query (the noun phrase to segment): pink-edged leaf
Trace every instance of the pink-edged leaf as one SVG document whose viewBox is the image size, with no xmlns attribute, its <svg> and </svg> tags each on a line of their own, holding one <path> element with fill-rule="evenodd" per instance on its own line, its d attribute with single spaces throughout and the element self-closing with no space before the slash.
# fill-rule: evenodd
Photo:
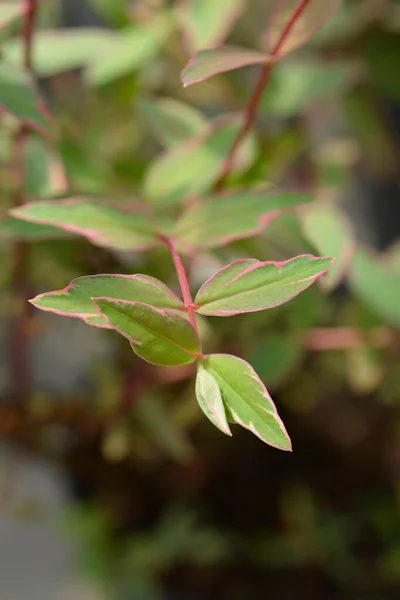
<svg viewBox="0 0 400 600">
<path fill-rule="evenodd" d="M 129 275 L 112 275 L 105 274 L 76 278 L 66 288 L 42 294 L 29 301 L 36 307 L 42 310 L 57 314 L 81 319 L 90 325 L 106 328 L 110 327 L 108 321 L 100 315 L 92 301 L 92 297 L 105 297 L 116 300 L 147 303 L 159 308 L 179 311 L 183 309 L 183 303 L 167 286 L 160 281 L 150 276 L 141 274 Z"/>
<path fill-rule="evenodd" d="M 0 113 L 3 110 L 40 132 L 49 132 L 50 125 L 43 102 L 36 89 L 29 74 L 14 65 L 0 61 Z"/>
<path fill-rule="evenodd" d="M 229 34 L 236 21 L 243 12 L 246 6 L 246 0 L 181 0 L 178 4 L 176 11 L 183 30 L 185 43 L 188 50 L 191 53 L 221 45 Z"/>
<path fill-rule="evenodd" d="M 143 250 L 155 245 L 157 241 L 157 232 L 155 226 L 143 209 L 138 207 L 133 211 L 110 205 L 91 199 L 77 198 L 62 200 L 52 200 L 29 203 L 10 211 L 11 216 L 30 222 L 54 226 L 66 231 L 86 237 L 92 243 L 96 245 L 125 251 L 132 250 Z"/>
<path fill-rule="evenodd" d="M 278 56 L 282 56 L 288 54 L 307 42 L 311 36 L 327 22 L 342 6 L 344 0 L 309 0 L 308 2 L 296 0 L 278 0 L 276 8 L 272 13 L 267 34 L 267 46 L 268 50 Z M 296 10 L 298 16 L 293 22 L 293 24 L 277 52 L 277 44 L 291 19 L 296 15 Z M 303 4 L 304 8 L 302 11 L 298 10 Z"/>
<path fill-rule="evenodd" d="M 261 231 L 274 219 L 287 210 L 301 204 L 309 202 L 314 198 L 310 195 L 280 192 L 271 187 L 255 189 L 240 189 L 226 193 L 216 194 L 187 210 L 178 221 L 174 233 L 176 243 L 183 248 L 190 250 L 197 248 L 212 248 L 227 244 L 233 241 L 256 235 Z"/>
<path fill-rule="evenodd" d="M 219 387 L 226 414 L 228 421 L 234 422 L 249 430 L 266 443 L 281 450 L 291 451 L 291 442 L 284 425 L 278 414 L 275 406 L 266 388 L 253 369 L 247 362 L 235 356 L 219 354 L 205 356 L 203 364 L 204 370 L 211 375 Z"/>
<path fill-rule="evenodd" d="M 196 398 L 201 409 L 210 421 L 220 430 L 227 435 L 232 435 L 227 420 L 225 410 L 219 385 L 214 376 L 206 370 L 201 363 L 198 368 L 196 379 Z"/>
<path fill-rule="evenodd" d="M 328 257 L 315 257 L 311 255 L 303 255 L 283 262 L 261 262 L 255 259 L 240 260 L 225 267 L 212 276 L 200 289 L 195 299 L 195 305 L 197 312 L 203 315 L 226 317 L 241 313 L 254 312 L 278 306 L 292 299 L 311 285 L 333 265 L 334 258 Z"/>
<path fill-rule="evenodd" d="M 22 3 L 15 1 L 8 1 L 2 0 L 2 2 L 0 5 L 0 30 L 2 29 L 14 21 L 22 15 Z"/>
<path fill-rule="evenodd" d="M 206 80 L 218 74 L 251 65 L 261 64 L 269 61 L 269 56 L 254 50 L 230 45 L 225 45 L 218 48 L 200 51 L 193 57 L 189 61 L 181 73 L 181 79 L 184 87 Z"/>
<path fill-rule="evenodd" d="M 129 340 L 132 348 L 137 355 L 150 363 L 167 366 L 175 366 L 189 364 L 199 357 L 201 351 L 198 337 L 188 320 L 175 312 L 160 309 L 148 304 L 136 302 L 126 302 L 119 300 L 112 300 L 108 298 L 93 298 L 93 302 L 110 327 L 114 329 Z"/>
</svg>

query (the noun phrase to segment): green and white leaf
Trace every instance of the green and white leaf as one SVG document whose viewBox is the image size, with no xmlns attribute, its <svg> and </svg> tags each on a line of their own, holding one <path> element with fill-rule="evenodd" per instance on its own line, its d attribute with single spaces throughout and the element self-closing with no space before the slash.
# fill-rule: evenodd
<svg viewBox="0 0 400 600">
<path fill-rule="evenodd" d="M 201 409 L 210 421 L 219 429 L 224 433 L 228 435 L 232 435 L 226 418 L 225 409 L 222 398 L 220 389 L 218 383 L 212 374 L 207 371 L 202 364 L 199 364 L 196 380 L 196 397 Z"/>
<path fill-rule="evenodd" d="M 291 451 L 291 442 L 283 423 L 278 414 L 276 408 L 265 387 L 251 366 L 243 360 L 231 355 L 217 354 L 204 357 L 203 367 L 215 380 L 219 387 L 228 420 L 238 424 L 249 430 L 266 443 L 277 448 L 287 451 Z"/>
</svg>

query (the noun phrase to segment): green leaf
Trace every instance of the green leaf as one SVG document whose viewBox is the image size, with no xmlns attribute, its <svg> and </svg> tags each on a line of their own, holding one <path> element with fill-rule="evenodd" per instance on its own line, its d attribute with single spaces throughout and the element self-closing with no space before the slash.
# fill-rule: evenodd
<svg viewBox="0 0 400 600">
<path fill-rule="evenodd" d="M 49 122 L 44 115 L 43 108 L 44 106 L 40 97 L 34 86 L 30 77 L 26 72 L 13 65 L 4 62 L 0 62 L 0 110 L 3 109 L 30 126 L 40 130 L 48 130 L 49 126 Z"/>
<path fill-rule="evenodd" d="M 150 305 L 137 302 L 126 302 L 119 300 L 112 300 L 108 298 L 93 298 L 93 302 L 98 308 L 102 316 L 107 320 L 110 327 L 116 330 L 130 341 L 132 348 L 137 355 L 150 363 L 168 366 L 174 366 L 188 364 L 194 361 L 200 355 L 200 348 L 199 341 L 195 332 L 187 319 L 173 312 L 162 310 Z"/>
<path fill-rule="evenodd" d="M 332 203 L 316 203 L 301 212 L 301 222 L 303 231 L 305 236 L 310 243 L 314 245 L 317 251 L 325 255 L 335 256 L 336 260 L 327 274 L 323 281 L 327 288 L 332 289 L 336 287 L 343 279 L 346 275 L 351 263 L 355 248 L 355 241 L 350 223 L 343 212 L 336 206 Z"/>
<path fill-rule="evenodd" d="M 146 100 L 139 103 L 140 108 L 152 130 L 153 135 L 161 144 L 167 148 L 171 148 L 194 137 L 205 135 L 209 132 L 209 123 L 200 112 L 188 105 L 171 98 L 163 98 L 155 101 Z"/>
<path fill-rule="evenodd" d="M 312 35 L 322 27 L 342 6 L 344 0 L 311 0 L 304 9 L 285 39 L 284 43 L 280 45 L 278 56 L 282 56 L 288 54 L 307 42 Z M 276 10 L 272 12 L 267 35 L 267 47 L 270 52 L 274 52 L 278 41 L 299 4 L 299 0 L 279 0 L 277 6 Z"/>
<path fill-rule="evenodd" d="M 51 177 L 49 155 L 47 147 L 42 140 L 30 136 L 24 148 L 24 189 L 29 197 L 38 197 L 47 195 L 52 193 L 51 186 Z"/>
<path fill-rule="evenodd" d="M 348 282 L 353 293 L 384 319 L 398 327 L 400 326 L 400 274 L 395 268 L 385 265 L 381 259 L 366 250 L 362 248 L 358 248 L 355 253 L 349 275 Z"/>
<path fill-rule="evenodd" d="M 59 194 L 63 194 L 67 187 L 66 179 L 62 162 L 60 158 L 44 140 L 36 136 L 31 135 L 26 141 L 24 151 L 24 191 L 26 196 L 30 199 L 44 197 L 53 197 Z"/>
<path fill-rule="evenodd" d="M 157 244 L 157 232 L 149 217 L 142 211 L 136 210 L 136 212 L 125 210 L 88 199 L 73 198 L 60 201 L 46 201 L 29 203 L 10 211 L 11 215 L 17 218 L 36 223 L 54 226 L 66 231 L 86 237 L 92 243 L 96 245 L 125 251 L 132 250 L 142 250 Z"/>
<path fill-rule="evenodd" d="M 85 66 L 98 57 L 99 49 L 104 53 L 107 47 L 113 43 L 114 33 L 105 29 L 84 27 L 61 30 L 40 30 L 35 35 L 35 42 L 33 46 L 33 62 L 36 74 L 41 77 L 48 77 Z M 23 44 L 18 38 L 3 45 L 2 50 L 6 58 L 16 64 L 21 64 L 23 59 Z"/>
<path fill-rule="evenodd" d="M 134 275 L 100 275 L 81 277 L 74 280 L 64 289 L 46 293 L 39 295 L 30 301 L 36 308 L 58 314 L 83 319 L 87 324 L 105 328 L 109 327 L 107 320 L 99 315 L 92 301 L 92 297 L 106 297 L 110 299 L 146 303 L 158 308 L 174 310 L 183 310 L 183 302 L 166 286 L 161 281 L 146 275 L 136 274 Z"/>
<path fill-rule="evenodd" d="M 261 111 L 266 114 L 275 116 L 284 119 L 290 118 L 296 115 L 307 107 L 332 95 L 335 99 L 339 92 L 345 88 L 347 84 L 351 82 L 352 66 L 347 63 L 310 60 L 303 57 L 302 59 L 288 60 L 277 64 L 271 75 L 270 82 L 262 97 L 261 106 Z"/>
<path fill-rule="evenodd" d="M 156 57 L 171 30 L 171 22 L 161 15 L 148 25 L 143 26 L 131 25 L 114 33 L 113 39 L 108 43 L 104 49 L 100 48 L 90 60 L 85 73 L 86 80 L 94 86 L 108 84 L 119 78 L 129 74 L 138 69 L 143 67 Z"/>
<path fill-rule="evenodd" d="M 20 2 L 6 1 L 3 0 L 0 6 L 0 30 L 7 26 L 22 15 L 22 5 Z"/>
<path fill-rule="evenodd" d="M 212 248 L 227 244 L 235 240 L 253 236 L 261 232 L 271 221 L 285 211 L 298 205 L 312 200 L 312 196 L 307 194 L 279 193 L 272 187 L 253 189 L 240 189 L 227 193 L 216 194 L 203 201 L 199 204 L 188 209 L 177 222 L 174 235 L 177 243 L 181 246 L 188 249 L 203 248 Z"/>
<path fill-rule="evenodd" d="M 238 424 L 249 430 L 266 443 L 280 449 L 290 451 L 291 447 L 290 439 L 284 426 L 277 412 L 276 408 L 265 387 L 251 366 L 243 360 L 231 355 L 216 354 L 205 357 L 203 367 L 216 381 L 220 389 L 228 420 Z"/>
<path fill-rule="evenodd" d="M 160 203 L 173 205 L 180 202 L 185 195 L 192 194 L 202 194 L 210 189 L 217 178 L 227 154 L 242 124 L 237 120 L 230 119 L 229 122 L 220 123 L 207 135 L 195 138 L 166 152 L 154 161 L 147 173 L 144 187 L 144 191 L 147 197 Z M 242 167 L 251 160 L 251 150 L 248 145 L 243 149 L 247 153 L 242 155 Z"/>
<path fill-rule="evenodd" d="M 210 421 L 219 429 L 224 433 L 228 435 L 232 435 L 226 418 L 225 409 L 223 402 L 219 385 L 214 376 L 206 370 L 202 364 L 199 364 L 196 380 L 196 394 L 197 400 L 201 409 Z"/>
<path fill-rule="evenodd" d="M 230 32 L 239 16 L 243 13 L 246 5 L 244 0 L 187 0 L 179 4 L 177 10 L 178 17 L 183 28 L 186 45 L 191 53 L 204 49 L 220 46 Z"/>
<path fill-rule="evenodd" d="M 206 80 L 218 74 L 247 66 L 265 63 L 269 60 L 269 56 L 260 52 L 246 48 L 230 45 L 226 45 L 214 49 L 201 51 L 191 58 L 181 73 L 181 79 L 184 87 Z"/>
<path fill-rule="evenodd" d="M 60 239 L 68 236 L 68 233 L 54 227 L 27 222 L 13 217 L 7 217 L 0 221 L 0 237 L 8 240 L 31 241 L 38 241 L 52 239 Z"/>
<path fill-rule="evenodd" d="M 200 289 L 195 299 L 196 311 L 204 315 L 226 317 L 248 312 L 254 312 L 278 306 L 292 299 L 311 285 L 330 268 L 334 260 L 330 257 L 317 258 L 310 255 L 303 255 L 284 262 L 263 262 L 253 259 L 240 260 L 225 267 L 212 276 Z"/>
</svg>

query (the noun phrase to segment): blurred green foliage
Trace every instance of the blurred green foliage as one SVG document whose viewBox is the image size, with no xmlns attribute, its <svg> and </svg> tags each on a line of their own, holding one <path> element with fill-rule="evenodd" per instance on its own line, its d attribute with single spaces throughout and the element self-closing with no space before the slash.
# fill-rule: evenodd
<svg viewBox="0 0 400 600">
<path fill-rule="evenodd" d="M 306 252 L 336 255 L 335 269 L 320 286 L 269 312 L 198 322 L 207 352 L 236 352 L 252 363 L 279 406 L 292 439 L 294 455 L 282 455 L 237 430 L 232 440 L 223 437 L 203 417 L 195 402 L 192 367 L 164 370 L 142 364 L 110 331 L 114 347 L 92 362 L 89 388 L 67 396 L 38 384 L 26 402 L 5 402 L 13 395 L 5 385 L 0 406 L 0 437 L 64 464 L 78 497 L 62 528 L 81 545 L 81 567 L 101 584 L 110 598 L 161 598 L 164 588 L 195 598 L 297 598 L 375 600 L 396 599 L 400 583 L 400 478 L 399 361 L 400 285 L 399 252 L 396 245 L 380 253 L 367 247 L 352 193 L 362 173 L 377 181 L 398 181 L 400 140 L 386 104 L 399 107 L 400 12 L 396 0 L 347 0 L 341 10 L 303 47 L 276 66 L 262 98 L 256 127 L 245 141 L 228 186 L 270 184 L 313 192 L 316 204 L 276 219 L 260 235 L 190 258 L 190 281 L 197 287 L 225 263 L 246 257 L 281 261 Z M 21 116 L 35 125 L 24 152 L 23 196 L 26 202 L 92 194 L 124 204 L 143 200 L 161 208 L 165 225 L 172 229 L 183 206 L 211 190 L 240 122 L 241 114 L 257 81 L 257 66 L 236 70 L 184 89 L 179 77 L 192 52 L 218 40 L 265 52 L 265 31 L 272 0 L 221 1 L 222 18 L 213 12 L 219 2 L 193 2 L 90 0 L 90 5 L 104 27 L 62 28 L 59 3 L 42 2 L 33 47 L 33 66 L 52 117 L 38 111 L 38 97 L 21 69 L 22 48 L 19 20 L 0 8 L 0 118 L 0 201 L 4 219 L 0 227 L 2 268 L 0 309 L 3 323 L 10 320 L 18 309 L 11 278 L 14 244 L 21 239 L 29 242 L 29 287 L 32 294 L 64 287 L 75 277 L 96 273 L 149 273 L 178 291 L 171 260 L 156 248 L 139 254 L 99 248 L 77 237 L 60 238 L 60 231 L 7 218 L 14 190 L 13 141 Z M 57 325 L 36 318 L 31 325 L 31 343 Z M 351 223 L 347 212 L 358 215 Z M 66 431 L 73 443 L 65 444 Z"/>
</svg>

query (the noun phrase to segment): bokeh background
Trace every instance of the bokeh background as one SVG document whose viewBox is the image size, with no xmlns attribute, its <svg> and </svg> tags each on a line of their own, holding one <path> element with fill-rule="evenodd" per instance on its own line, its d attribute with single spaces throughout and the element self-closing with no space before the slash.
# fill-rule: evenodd
<svg viewBox="0 0 400 600">
<path fill-rule="evenodd" d="M 251 598 L 333 600 L 389 600 L 400 595 L 400 379 L 399 375 L 400 277 L 400 82 L 400 4 L 394 0 L 347 0 L 343 8 L 305 47 L 278 66 L 262 101 L 255 139 L 250 141 L 239 182 L 266 181 L 310 186 L 333 197 L 354 229 L 346 241 L 356 246 L 355 265 L 332 290 L 312 288 L 287 305 L 265 313 L 236 317 L 234 321 L 211 319 L 203 332 L 211 348 L 231 349 L 251 361 L 271 392 L 293 441 L 294 453 L 281 453 L 240 429 L 228 440 L 206 421 L 196 405 L 190 369 L 159 369 L 140 362 L 118 336 L 91 328 L 76 320 L 34 312 L 29 338 L 31 389 L 24 399 L 15 394 L 10 351 L 14 297 L 10 279 L 14 241 L 1 232 L 0 246 L 0 598 L 6 600 L 239 600 Z M 163 0 L 43 0 L 33 62 L 41 90 L 56 119 L 57 147 L 33 135 L 26 150 L 25 199 L 84 193 L 122 198 L 141 197 L 152 161 L 169 147 L 157 102 L 165 97 L 189 104 L 208 118 L 242 110 L 257 79 L 258 68 L 242 69 L 183 90 L 178 75 L 190 56 L 184 37 L 191 30 L 180 9 L 186 3 Z M 75 276 L 105 272 L 145 272 L 176 285 L 168 257 L 153 251 L 144 255 L 121 255 L 90 246 L 85 240 L 44 240 L 29 245 L 29 287 L 33 294 L 63 287 Z M 313 245 L 291 220 L 279 219 L 258 238 L 223 249 L 221 254 L 194 262 L 191 277 L 195 286 L 231 257 L 287 258 Z M 228 39 L 234 43 L 261 49 L 271 0 L 246 0 Z M 12 120 L 0 114 L 0 204 L 4 216 L 9 206 Z M 6 60 L 19 62 L 19 23 L 12 22 L 0 31 L 0 53 Z"/>
</svg>

